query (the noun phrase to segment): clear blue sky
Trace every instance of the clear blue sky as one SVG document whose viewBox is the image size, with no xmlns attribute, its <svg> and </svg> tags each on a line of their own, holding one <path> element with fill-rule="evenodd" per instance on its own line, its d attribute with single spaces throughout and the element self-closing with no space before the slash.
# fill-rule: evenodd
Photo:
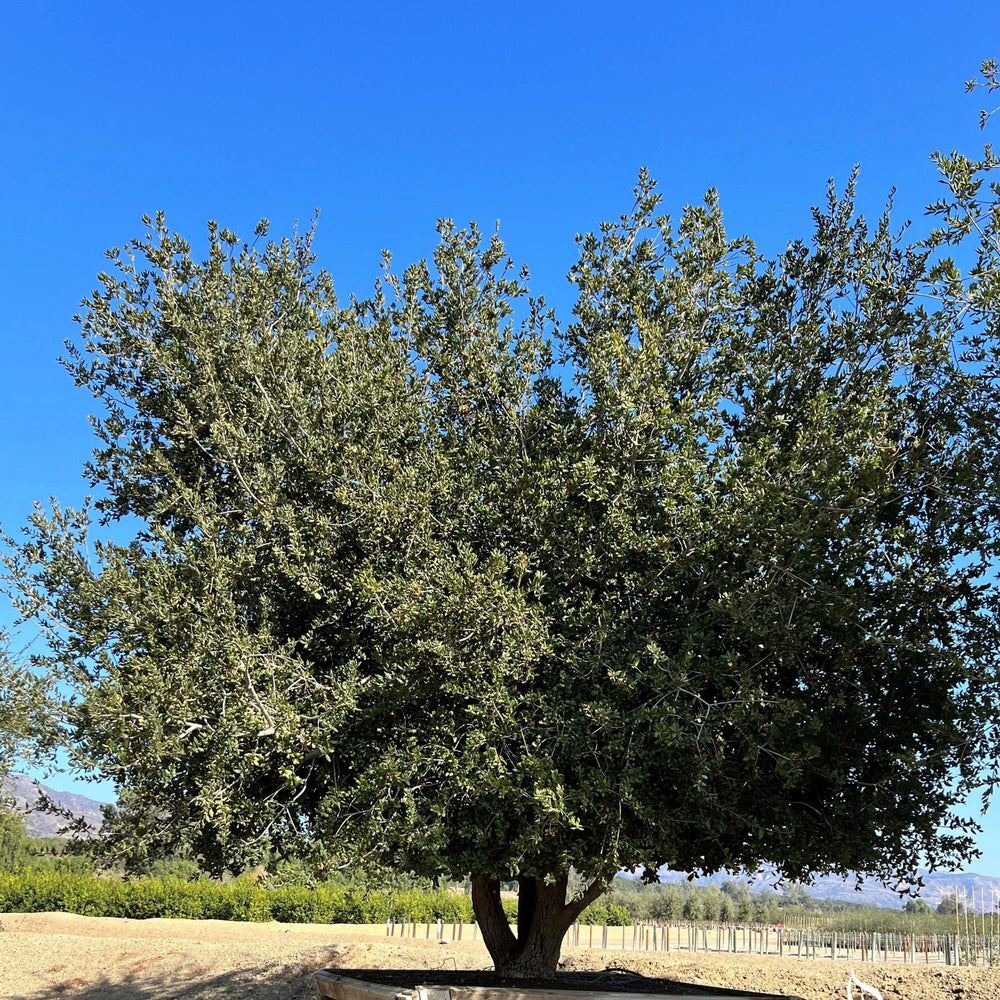
<svg viewBox="0 0 1000 1000">
<path fill-rule="evenodd" d="M 501 224 L 511 253 L 530 264 L 537 288 L 558 306 L 570 302 L 564 275 L 574 255 L 573 235 L 626 210 L 639 166 L 650 167 L 672 212 L 717 186 L 732 232 L 749 232 L 769 252 L 808 231 L 809 207 L 822 199 L 827 177 L 846 178 L 854 162 L 862 163 L 861 202 L 869 214 L 878 210 L 890 186 L 897 186 L 898 219 L 916 218 L 937 187 L 928 155 L 934 148 L 975 150 L 982 144 L 975 119 L 985 97 L 963 95 L 963 83 L 986 57 L 1000 56 L 1000 6 L 971 4 L 957 16 L 930 2 L 710 4 L 576 2 L 572 4 L 260 3 L 85 4 L 57 1 L 8 4 L 0 34 L 0 343 L 0 522 L 9 530 L 24 520 L 32 501 L 53 495 L 74 503 L 86 489 L 78 471 L 92 444 L 86 419 L 92 403 L 55 364 L 75 311 L 104 265 L 103 250 L 141 232 L 140 215 L 162 208 L 175 228 L 198 241 L 208 218 L 246 234 L 263 215 L 278 234 L 322 209 L 316 250 L 343 294 L 370 290 L 383 246 L 402 264 L 430 252 L 438 216 Z M 988 816 L 979 871 L 1000 875 L 1000 814 Z"/>
</svg>

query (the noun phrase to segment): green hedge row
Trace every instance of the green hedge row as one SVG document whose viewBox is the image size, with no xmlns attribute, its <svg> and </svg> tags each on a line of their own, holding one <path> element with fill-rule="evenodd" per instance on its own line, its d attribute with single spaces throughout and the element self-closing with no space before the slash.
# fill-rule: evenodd
<svg viewBox="0 0 1000 1000">
<path fill-rule="evenodd" d="M 579 922 L 585 925 L 631 926 L 635 920 L 625 906 L 615 903 L 608 903 L 599 901 L 588 906 L 580 915 Z"/>
<path fill-rule="evenodd" d="M 102 917 L 211 919 L 262 922 L 272 920 L 291 923 L 382 923 L 389 919 L 420 923 L 437 921 L 472 923 L 473 915 L 470 896 L 442 891 L 374 891 L 352 886 L 337 886 L 264 888 L 244 879 L 221 883 L 209 880 L 185 881 L 178 879 L 139 878 L 127 881 L 89 874 L 28 868 L 0 874 L 0 912 L 65 912 Z M 598 902 L 586 908 L 580 919 L 585 924 L 630 924 L 633 920 L 623 906 Z M 504 907 L 510 920 L 516 920 L 517 899 L 504 899 Z"/>
<path fill-rule="evenodd" d="M 0 873 L 0 912 L 34 912 L 61 911 L 85 915 L 135 918 L 170 917 L 197 919 L 331 923 L 381 923 L 388 919 L 424 922 L 442 918 L 445 922 L 473 920 L 470 898 L 442 891 L 431 892 L 407 891 L 392 893 L 371 891 L 350 887 L 322 886 L 318 888 L 289 887 L 266 889 L 244 879 L 225 882 L 143 878 L 128 881 L 85 874 L 24 869 L 11 873 Z"/>
</svg>

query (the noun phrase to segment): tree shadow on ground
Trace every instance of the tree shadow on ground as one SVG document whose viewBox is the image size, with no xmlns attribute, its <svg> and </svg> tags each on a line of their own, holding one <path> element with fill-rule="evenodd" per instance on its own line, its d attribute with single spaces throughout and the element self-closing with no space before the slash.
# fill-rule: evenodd
<svg viewBox="0 0 1000 1000">
<path fill-rule="evenodd" d="M 291 960 L 235 968 L 221 973 L 208 971 L 195 960 L 188 959 L 159 970 L 157 956 L 150 956 L 113 978 L 103 975 L 88 981 L 69 967 L 61 972 L 64 977 L 31 991 L 14 994 L 9 1000 L 312 1000 L 316 997 L 315 972 L 327 967 L 335 971 L 340 967 L 340 949 L 334 946 L 310 949 Z M 737 991 L 671 982 L 665 993 L 707 993 L 736 996 Z M 414 970 L 425 977 L 431 970 L 426 970 Z M 642 994 L 636 994 L 636 1000 L 642 1000 Z"/>
<path fill-rule="evenodd" d="M 207 969 L 195 959 L 184 956 L 181 961 L 166 962 L 153 954 L 112 977 L 105 973 L 88 979 L 86 971 L 69 967 L 58 970 L 53 983 L 51 971 L 46 977 L 50 981 L 29 992 L 12 995 L 9 1000 L 224 1000 L 312 1000 L 317 996 L 313 974 L 320 969 L 338 965 L 339 948 L 329 946 L 303 950 L 302 954 L 291 959 L 234 968 L 221 973 Z M 177 958 L 176 953 L 163 958 Z"/>
<path fill-rule="evenodd" d="M 322 969 L 358 968 L 359 949 L 370 947 L 356 942 L 307 946 L 294 953 L 249 961 L 233 955 L 234 968 L 219 972 L 220 955 L 204 955 L 178 947 L 179 941 L 144 939 L 142 951 L 116 958 L 114 970 L 83 966 L 77 955 L 60 957 L 56 945 L 39 968 L 37 987 L 9 994 L 0 981 L 0 996 L 9 1000 L 308 1000 L 317 997 L 314 974 Z M 420 965 L 409 966 L 419 977 L 452 971 L 459 968 L 453 955 L 428 954 Z"/>
</svg>

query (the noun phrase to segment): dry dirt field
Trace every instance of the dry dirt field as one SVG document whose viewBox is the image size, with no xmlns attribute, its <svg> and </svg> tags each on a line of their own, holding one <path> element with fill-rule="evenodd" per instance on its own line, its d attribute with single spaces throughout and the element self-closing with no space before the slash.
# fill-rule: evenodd
<svg viewBox="0 0 1000 1000">
<path fill-rule="evenodd" d="M 311 1000 L 315 995 L 311 972 L 322 967 L 365 968 L 487 968 L 490 960 L 481 942 L 465 941 L 439 945 L 434 940 L 386 938 L 384 928 L 343 925 L 258 924 L 155 919 L 146 921 L 51 914 L 0 914 L 0 996 L 6 1000 L 181 1000 Z M 654 954 L 591 951 L 581 948 L 564 948 L 563 958 L 567 968 L 586 969 L 614 965 L 695 984 L 797 995 L 807 1000 L 844 1000 L 850 965 L 845 961 L 785 959 L 718 955 Z M 886 1000 L 999 1000 L 1000 969 L 946 968 L 942 966 L 854 965 L 860 978 L 880 989 Z"/>
</svg>

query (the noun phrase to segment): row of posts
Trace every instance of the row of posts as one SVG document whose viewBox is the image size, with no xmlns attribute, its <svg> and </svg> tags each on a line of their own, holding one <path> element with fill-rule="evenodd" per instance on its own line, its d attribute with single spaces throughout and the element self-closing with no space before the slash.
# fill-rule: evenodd
<svg viewBox="0 0 1000 1000">
<path fill-rule="evenodd" d="M 605 950 L 688 951 L 774 955 L 782 957 L 846 959 L 864 962 L 910 962 L 993 965 L 1000 964 L 1000 938 L 981 935 L 923 935 L 888 932 L 839 932 L 725 925 L 665 924 L 635 923 L 631 926 L 583 925 L 576 923 L 567 932 L 564 945 Z M 434 923 L 391 919 L 386 920 L 386 936 L 431 939 L 433 929 L 434 939 L 442 944 L 462 940 L 466 924 L 454 921 L 449 924 L 439 918 Z M 472 922 L 470 940 L 478 939 L 477 924 Z"/>
<path fill-rule="evenodd" d="M 447 937 L 447 923 L 440 918 L 436 919 L 436 924 L 429 922 L 408 921 L 404 918 L 397 922 L 394 918 L 388 918 L 386 922 L 386 936 L 395 937 L 398 929 L 398 936 L 402 938 L 412 938 L 423 937 L 427 939 L 431 939 L 431 928 L 436 926 L 435 939 L 440 943 L 446 944 L 452 941 L 462 941 L 464 924 L 460 922 L 451 922 L 451 937 Z M 478 926 L 474 921 L 471 926 L 471 940 L 477 940 L 478 934 Z"/>
</svg>

